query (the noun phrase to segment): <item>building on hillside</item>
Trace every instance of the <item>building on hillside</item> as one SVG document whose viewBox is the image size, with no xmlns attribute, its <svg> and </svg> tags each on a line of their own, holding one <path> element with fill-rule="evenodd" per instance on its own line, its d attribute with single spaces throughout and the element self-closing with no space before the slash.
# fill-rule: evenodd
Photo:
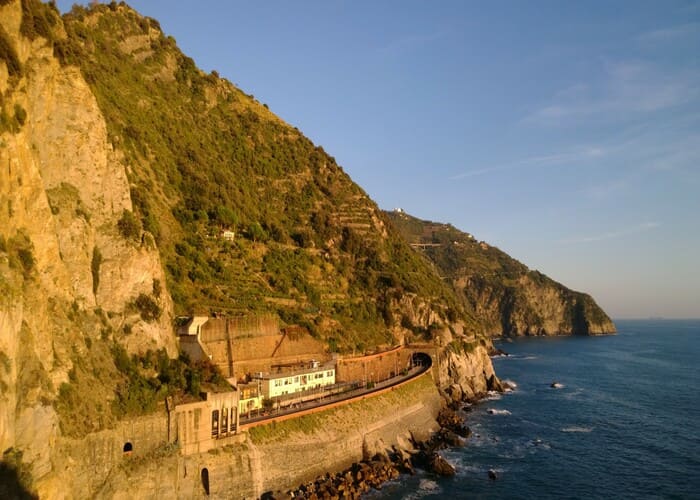
<svg viewBox="0 0 700 500">
<path fill-rule="evenodd" d="M 222 393 L 207 393 L 204 401 L 176 405 L 171 415 L 171 420 L 174 424 L 176 440 L 183 454 L 199 453 L 207 451 L 215 447 L 215 441 L 235 435 L 239 425 L 239 391 L 231 391 Z"/>
<path fill-rule="evenodd" d="M 261 384 L 261 380 L 256 380 L 250 383 L 240 383 L 236 386 L 239 392 L 239 415 L 249 415 L 253 412 L 261 410 L 263 407 L 263 397 Z"/>
<path fill-rule="evenodd" d="M 252 379 L 260 381 L 262 393 L 265 399 L 272 399 L 294 394 L 310 391 L 335 384 L 335 363 L 328 363 L 323 365 L 315 361 L 305 366 L 304 365 L 275 373 L 259 373 L 254 375 Z"/>
<path fill-rule="evenodd" d="M 226 241 L 234 241 L 235 239 L 235 232 L 233 231 L 228 230 L 224 230 L 221 235 L 222 239 Z"/>
</svg>

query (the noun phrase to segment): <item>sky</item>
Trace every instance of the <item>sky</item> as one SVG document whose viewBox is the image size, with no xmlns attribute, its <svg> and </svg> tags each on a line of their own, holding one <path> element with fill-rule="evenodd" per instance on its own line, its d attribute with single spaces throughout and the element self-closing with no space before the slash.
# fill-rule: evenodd
<svg viewBox="0 0 700 500">
<path fill-rule="evenodd" d="M 650 317 L 700 317 L 700 1 L 501 1 L 497 2 L 388 0 L 240 1 L 133 0 L 128 4 L 154 19 L 205 72 L 214 70 L 256 98 L 331 154 L 344 169 L 383 209 L 401 208 L 419 218 L 450 223 L 574 289 L 590 293 L 613 318 Z M 65 12 L 73 2 L 58 0 L 59 8 Z"/>
</svg>

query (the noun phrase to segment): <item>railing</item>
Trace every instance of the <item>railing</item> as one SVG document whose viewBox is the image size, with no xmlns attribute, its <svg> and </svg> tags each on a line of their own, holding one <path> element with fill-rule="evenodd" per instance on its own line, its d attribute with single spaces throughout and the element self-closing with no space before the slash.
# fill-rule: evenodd
<svg viewBox="0 0 700 500">
<path fill-rule="evenodd" d="M 352 383 L 357 388 L 335 393 L 320 393 L 313 400 L 295 403 L 291 406 L 284 407 L 280 405 L 268 410 L 259 410 L 256 415 L 249 417 L 242 415 L 240 417 L 240 427 L 244 427 L 247 425 L 294 414 L 300 412 L 304 412 L 310 409 L 318 408 L 354 399 L 363 396 L 369 395 L 403 383 L 419 376 L 428 371 L 432 367 L 432 362 L 426 364 L 413 367 L 404 374 L 400 375 L 375 383 L 370 382 L 364 385 L 357 383 Z"/>
</svg>

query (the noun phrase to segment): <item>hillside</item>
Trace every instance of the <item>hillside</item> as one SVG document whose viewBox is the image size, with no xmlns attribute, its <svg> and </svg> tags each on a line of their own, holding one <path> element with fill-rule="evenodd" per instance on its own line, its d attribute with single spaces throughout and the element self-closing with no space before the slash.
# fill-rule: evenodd
<svg viewBox="0 0 700 500">
<path fill-rule="evenodd" d="M 410 339 L 429 340 L 437 332 L 478 333 L 478 322 L 460 307 L 453 293 L 387 222 L 383 213 L 323 150 L 224 79 L 202 73 L 152 21 L 122 4 L 98 5 L 60 17 L 54 6 L 34 0 L 1 0 L 0 5 L 0 235 L 0 444 L 5 452 L 0 468 L 8 464 L 22 476 L 39 478 L 46 489 L 57 477 L 52 465 L 56 451 L 45 446 L 62 436 L 76 438 L 116 426 L 119 421 L 162 409 L 166 396 L 198 397 L 201 388 L 222 383 L 210 369 L 179 358 L 174 333 L 177 315 L 216 312 L 245 316 L 274 313 L 286 324 L 302 324 L 333 352 L 361 351 Z"/>
<path fill-rule="evenodd" d="M 445 347 L 436 377 L 439 385 L 472 397 L 497 383 L 487 352 L 492 303 L 486 286 L 457 290 L 442 278 L 442 263 L 414 249 L 385 213 L 347 176 L 333 158 L 254 99 L 215 73 L 203 74 L 153 19 L 143 17 L 123 3 L 98 4 L 60 16 L 54 5 L 34 0 L 0 0 L 0 369 L 0 487 L 9 470 L 21 484 L 58 497 L 72 479 L 100 481 L 116 469 L 73 451 L 90 447 L 91 439 L 105 440 L 105 453 L 115 453 L 113 429 L 130 429 L 133 420 L 165 412 L 165 398 L 199 398 L 202 389 L 227 385 L 210 365 L 196 365 L 178 355 L 175 327 L 178 315 L 221 313 L 245 318 L 262 314 L 279 318 L 282 325 L 300 324 L 334 353 L 360 352 L 408 341 L 436 342 Z M 494 279 L 488 286 L 518 290 L 515 282 Z M 578 317 L 596 313 L 579 299 Z"/>
<path fill-rule="evenodd" d="M 84 9 L 77 7 L 64 18 L 67 39 L 57 41 L 54 51 L 64 66 L 78 65 L 105 116 L 109 143 L 124 154 L 133 206 L 133 234 L 138 239 L 142 229 L 154 239 L 166 268 L 167 284 L 177 314 L 220 312 L 231 314 L 275 312 L 286 322 L 304 325 L 315 335 L 328 340 L 330 347 L 343 351 L 394 343 L 412 335 L 429 338 L 429 327 L 459 321 L 470 331 L 479 332 L 478 322 L 460 307 L 451 289 L 443 284 L 427 262 L 412 252 L 375 204 L 344 172 L 329 154 L 270 112 L 265 106 L 214 73 L 204 74 L 178 49 L 174 39 L 163 34 L 155 20 L 142 17 L 127 6 L 114 4 Z"/>
<path fill-rule="evenodd" d="M 458 230 L 451 225 L 421 220 L 399 211 L 385 213 L 393 224 L 413 247 L 432 261 L 446 281 L 450 283 L 466 309 L 473 310 L 489 334 L 510 336 L 523 335 L 589 334 L 613 333 L 616 329 L 610 319 L 589 295 L 571 290 L 535 270 L 530 269 L 497 248 L 476 240 L 473 236 Z"/>
</svg>

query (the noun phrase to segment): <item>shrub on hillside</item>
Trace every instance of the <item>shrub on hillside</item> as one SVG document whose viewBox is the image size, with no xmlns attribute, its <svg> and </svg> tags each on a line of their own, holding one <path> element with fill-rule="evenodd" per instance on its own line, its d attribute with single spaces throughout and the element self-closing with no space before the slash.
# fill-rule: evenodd
<svg viewBox="0 0 700 500">
<path fill-rule="evenodd" d="M 121 217 L 117 223 L 117 226 L 121 234 L 125 239 L 138 240 L 141 235 L 141 226 L 139 222 L 131 211 L 124 209 Z"/>
<path fill-rule="evenodd" d="M 141 293 L 134 302 L 135 307 L 140 313 L 141 318 L 145 321 L 154 321 L 160 318 L 162 311 L 160 307 L 157 303 L 151 296 Z"/>
</svg>

